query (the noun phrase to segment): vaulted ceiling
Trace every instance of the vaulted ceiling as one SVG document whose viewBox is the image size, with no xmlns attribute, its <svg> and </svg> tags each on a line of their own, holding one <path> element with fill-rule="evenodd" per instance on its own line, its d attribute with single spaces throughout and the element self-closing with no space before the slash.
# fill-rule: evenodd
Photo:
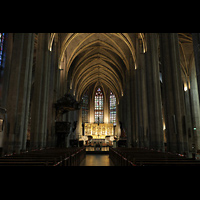
<svg viewBox="0 0 200 200">
<path fill-rule="evenodd" d="M 79 99 L 86 89 L 87 89 L 93 84 L 100 84 L 105 85 L 113 91 L 118 99 L 123 93 L 123 85 L 125 80 L 125 74 L 126 70 L 130 68 L 130 58 L 134 62 L 136 58 L 135 53 L 134 43 L 135 35 L 134 33 L 89 33 L 61 33 L 61 48 L 59 60 L 59 66 L 60 66 L 64 56 L 67 60 L 65 68 L 70 76 L 70 87 Z"/>
<path fill-rule="evenodd" d="M 59 68 L 61 68 L 61 65 L 64 58 L 66 59 L 66 63 L 64 67 L 69 79 L 70 88 L 76 96 L 76 100 L 80 99 L 82 94 L 92 85 L 105 85 L 112 90 L 118 100 L 123 94 L 123 88 L 125 81 L 125 76 L 126 72 L 130 67 L 130 63 L 136 68 L 135 40 L 136 36 L 141 38 L 143 42 L 144 48 L 146 50 L 146 45 L 143 33 L 74 33 L 59 33 L 60 41 L 60 48 L 58 64 Z M 181 54 L 181 63 L 183 72 L 188 66 L 186 59 L 185 47 L 191 46 L 192 42 L 192 38 L 191 33 L 179 33 L 179 39 Z M 49 48 L 51 48 L 52 43 L 56 34 L 57 33 L 51 33 L 51 40 Z M 194 52 L 189 52 L 190 54 Z"/>
</svg>

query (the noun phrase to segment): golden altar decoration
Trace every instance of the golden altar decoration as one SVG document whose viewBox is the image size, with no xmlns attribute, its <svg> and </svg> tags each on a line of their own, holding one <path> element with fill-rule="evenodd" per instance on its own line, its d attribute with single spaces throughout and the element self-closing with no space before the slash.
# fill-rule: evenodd
<svg viewBox="0 0 200 200">
<path fill-rule="evenodd" d="M 88 136 L 92 136 L 94 140 L 95 139 L 105 139 L 106 136 L 113 136 L 114 134 L 114 128 L 112 123 L 100 123 L 99 125 L 96 123 L 85 123 L 85 135 Z"/>
</svg>

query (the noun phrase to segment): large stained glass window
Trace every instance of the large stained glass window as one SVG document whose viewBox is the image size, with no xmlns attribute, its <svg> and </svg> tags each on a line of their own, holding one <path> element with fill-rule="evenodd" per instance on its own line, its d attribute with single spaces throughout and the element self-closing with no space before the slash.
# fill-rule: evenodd
<svg viewBox="0 0 200 200">
<path fill-rule="evenodd" d="M 95 123 L 102 123 L 104 122 L 103 117 L 103 94 L 100 88 L 101 87 L 98 87 L 95 94 Z"/>
<path fill-rule="evenodd" d="M 88 121 L 89 106 L 88 97 L 88 92 L 87 91 L 83 94 L 82 101 L 83 99 L 82 108 L 82 123 L 87 123 Z"/>
<path fill-rule="evenodd" d="M 114 94 L 113 94 L 111 90 L 110 95 L 110 123 L 113 123 L 113 125 L 116 125 L 116 98 Z"/>
</svg>

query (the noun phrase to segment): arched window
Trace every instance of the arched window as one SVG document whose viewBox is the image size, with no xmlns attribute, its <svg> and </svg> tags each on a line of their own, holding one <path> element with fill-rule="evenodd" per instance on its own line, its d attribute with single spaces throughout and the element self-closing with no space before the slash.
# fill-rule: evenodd
<svg viewBox="0 0 200 200">
<path fill-rule="evenodd" d="M 82 110 L 82 123 L 87 123 L 88 121 L 89 106 L 88 97 L 88 91 L 87 91 L 83 94 L 82 101 L 83 99 Z"/>
<path fill-rule="evenodd" d="M 95 114 L 94 112 L 95 116 L 95 123 L 102 123 L 104 122 L 103 117 L 103 94 L 100 88 L 101 87 L 98 87 L 95 94 Z"/>
<path fill-rule="evenodd" d="M 4 33 L 0 33 L 0 100 L 2 97 L 2 86 L 3 82 L 4 70 L 5 61 L 4 50 L 3 52 L 4 48 L 5 35 Z"/>
<path fill-rule="evenodd" d="M 2 69 L 3 65 L 3 52 L 4 38 L 4 33 L 0 33 L 0 66 Z"/>
<path fill-rule="evenodd" d="M 113 125 L 116 125 L 116 98 L 114 94 L 113 94 L 111 90 L 110 95 L 110 123 L 113 123 Z"/>
</svg>

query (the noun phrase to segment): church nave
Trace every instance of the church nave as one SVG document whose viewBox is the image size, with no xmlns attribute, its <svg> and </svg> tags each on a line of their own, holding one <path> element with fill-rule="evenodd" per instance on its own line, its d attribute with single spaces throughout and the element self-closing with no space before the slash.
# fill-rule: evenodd
<svg viewBox="0 0 200 200">
<path fill-rule="evenodd" d="M 0 33 L 0 155 L 2 163 L 7 165 L 7 157 L 11 155 L 13 163 L 21 162 L 25 165 L 33 164 L 49 166 L 61 165 L 68 166 L 87 166 L 111 166 L 121 164 L 119 160 L 132 158 L 124 164 L 131 164 L 136 157 L 134 148 L 151 151 L 146 153 L 157 156 L 157 152 L 162 152 L 164 157 L 169 152 L 175 155 L 184 155 L 185 158 L 200 159 L 200 53 L 199 49 L 200 39 L 200 33 Z M 122 151 L 112 151 L 110 159 L 108 155 L 108 149 L 114 149 L 123 147 Z M 102 153 L 86 152 L 90 149 L 98 149 Z M 143 157 L 147 161 L 143 154 L 137 152 L 139 158 Z M 35 154 L 39 155 L 43 158 L 35 159 Z"/>
</svg>

